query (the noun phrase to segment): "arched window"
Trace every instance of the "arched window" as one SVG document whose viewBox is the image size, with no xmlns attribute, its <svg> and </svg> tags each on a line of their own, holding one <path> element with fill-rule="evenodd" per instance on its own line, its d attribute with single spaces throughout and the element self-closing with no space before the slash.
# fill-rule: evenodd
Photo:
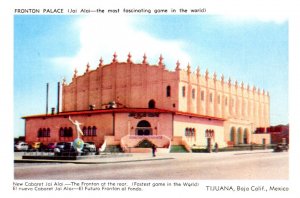
<svg viewBox="0 0 300 198">
<path fill-rule="evenodd" d="M 42 136 L 40 137 L 46 137 L 46 133 L 47 133 L 45 128 L 43 128 L 42 131 Z"/>
<path fill-rule="evenodd" d="M 137 127 L 151 127 L 151 125 L 148 121 L 144 120 L 140 121 L 137 125 Z"/>
<path fill-rule="evenodd" d="M 182 97 L 185 97 L 186 93 L 186 89 L 184 85 L 182 88 Z"/>
<path fill-rule="evenodd" d="M 97 130 L 97 129 L 94 125 L 92 128 L 92 136 L 96 136 Z"/>
<path fill-rule="evenodd" d="M 84 126 L 82 130 L 85 137 L 86 135 L 87 137 L 87 128 Z"/>
<path fill-rule="evenodd" d="M 136 135 L 143 136 L 145 136 L 152 135 L 152 131 L 151 124 L 147 121 L 145 120 L 140 121 L 137 125 L 136 130 Z"/>
<path fill-rule="evenodd" d="M 50 137 L 50 128 L 47 128 L 46 131 L 46 137 Z"/>
<path fill-rule="evenodd" d="M 208 129 L 204 132 L 206 132 L 206 137 L 209 138 L 214 138 L 214 130 L 212 129 Z"/>
<path fill-rule="evenodd" d="M 171 86 L 167 86 L 166 89 L 166 97 L 171 97 Z"/>
<path fill-rule="evenodd" d="M 70 126 L 68 130 L 68 137 L 72 137 L 73 135 L 73 130 Z"/>
<path fill-rule="evenodd" d="M 155 108 L 155 102 L 152 98 L 152 100 L 150 100 L 148 104 L 148 108 Z"/>
<path fill-rule="evenodd" d="M 88 136 L 91 136 L 91 127 L 89 125 L 88 130 Z"/>
<path fill-rule="evenodd" d="M 73 135 L 73 130 L 70 126 L 69 128 L 65 127 L 66 128 L 60 128 L 60 137 L 72 137 Z"/>
<path fill-rule="evenodd" d="M 42 130 L 41 127 L 38 131 L 37 137 L 42 137 Z"/>
<path fill-rule="evenodd" d="M 61 127 L 59 131 L 59 136 L 62 137 L 64 136 L 64 129 Z"/>
<path fill-rule="evenodd" d="M 68 133 L 68 129 L 69 128 L 65 127 L 63 133 L 63 137 L 67 137 Z"/>
</svg>

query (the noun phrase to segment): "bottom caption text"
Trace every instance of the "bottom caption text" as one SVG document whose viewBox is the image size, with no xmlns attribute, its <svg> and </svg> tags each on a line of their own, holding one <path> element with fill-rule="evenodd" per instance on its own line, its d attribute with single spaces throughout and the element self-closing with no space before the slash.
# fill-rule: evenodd
<svg viewBox="0 0 300 198">
<path fill-rule="evenodd" d="M 218 192 L 222 191 L 235 192 L 288 192 L 290 189 L 286 186 L 272 186 L 256 185 L 258 186 L 251 185 L 247 186 L 229 185 L 204 185 L 199 182 L 174 182 L 170 181 L 166 182 L 139 182 L 135 181 L 127 182 L 123 182 L 105 181 L 101 182 L 93 181 L 92 182 L 74 181 L 63 182 L 57 181 L 42 181 L 38 182 L 34 181 L 26 181 L 22 182 L 18 181 L 14 181 L 12 187 L 14 191 L 63 191 L 130 191 L 135 192 L 151 190 L 155 188 L 189 188 L 195 190 L 205 191 L 210 192 Z"/>
</svg>

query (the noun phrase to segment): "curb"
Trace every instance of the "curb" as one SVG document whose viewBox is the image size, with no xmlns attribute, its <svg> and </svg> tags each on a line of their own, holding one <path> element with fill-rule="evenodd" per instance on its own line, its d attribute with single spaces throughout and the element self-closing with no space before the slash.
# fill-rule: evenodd
<svg viewBox="0 0 300 198">
<path fill-rule="evenodd" d="M 144 159 L 126 160 L 112 161 L 100 162 L 94 161 L 96 162 L 86 161 L 78 161 L 70 160 L 72 161 L 64 160 L 30 160 L 26 159 L 18 160 L 14 160 L 14 163 L 65 163 L 82 164 L 103 164 L 120 163 L 138 162 L 149 161 L 167 160 L 171 160 L 176 158 L 172 158 L 170 157 L 168 158 L 152 158 Z"/>
</svg>

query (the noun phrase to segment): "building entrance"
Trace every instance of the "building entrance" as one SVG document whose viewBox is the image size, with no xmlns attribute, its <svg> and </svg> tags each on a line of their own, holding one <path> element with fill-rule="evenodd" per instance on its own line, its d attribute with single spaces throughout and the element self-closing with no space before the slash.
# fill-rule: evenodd
<svg viewBox="0 0 300 198">
<path fill-rule="evenodd" d="M 149 122 L 145 120 L 140 121 L 137 125 L 136 130 L 136 135 L 143 136 L 147 136 L 152 135 L 152 130 L 151 126 Z"/>
</svg>

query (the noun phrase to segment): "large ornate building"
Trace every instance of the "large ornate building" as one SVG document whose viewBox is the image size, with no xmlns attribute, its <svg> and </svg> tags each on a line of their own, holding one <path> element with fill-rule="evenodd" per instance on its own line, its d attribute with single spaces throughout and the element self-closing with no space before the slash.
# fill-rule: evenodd
<svg viewBox="0 0 300 198">
<path fill-rule="evenodd" d="M 194 73 L 189 64 L 186 70 L 182 70 L 178 61 L 174 72 L 166 69 L 161 55 L 157 65 L 149 65 L 145 54 L 142 63 L 137 64 L 132 62 L 130 53 L 126 62 L 119 62 L 115 53 L 112 62 L 104 65 L 101 58 L 98 68 L 91 70 L 88 64 L 85 73 L 79 76 L 76 69 L 72 81 L 68 85 L 64 80 L 61 87 L 58 109 L 57 113 L 29 116 L 24 117 L 26 124 L 26 142 L 40 141 L 45 143 L 63 141 L 73 141 L 75 133 L 72 124 L 68 121 L 69 116 L 83 124 L 82 129 L 84 133 L 83 140 L 95 142 L 98 147 L 102 145 L 120 145 L 125 152 L 141 152 L 145 143 L 155 144 L 162 151 L 168 151 L 169 145 L 184 145 L 188 150 L 194 146 L 204 147 L 218 143 L 219 147 L 253 143 L 264 144 L 270 143 L 270 135 L 266 133 L 254 134 L 255 129 L 259 127 L 269 127 L 270 101 L 269 94 L 263 90 L 252 88 L 236 81 L 232 82 L 230 78 L 226 82 L 223 75 L 218 79 L 216 73 L 210 75 L 208 71 L 201 75 L 199 67 Z"/>
</svg>

